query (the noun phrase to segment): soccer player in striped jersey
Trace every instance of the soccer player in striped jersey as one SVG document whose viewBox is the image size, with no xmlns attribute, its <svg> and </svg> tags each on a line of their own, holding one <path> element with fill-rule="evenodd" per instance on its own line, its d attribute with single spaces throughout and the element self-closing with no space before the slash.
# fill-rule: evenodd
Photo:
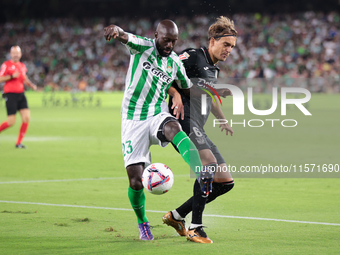
<svg viewBox="0 0 340 255">
<path fill-rule="evenodd" d="M 24 84 L 29 85 L 33 90 L 37 90 L 37 86 L 31 82 L 28 78 L 26 74 L 27 70 L 25 64 L 20 61 L 22 55 L 21 50 L 19 46 L 12 46 L 10 52 L 11 59 L 5 62 L 1 65 L 0 74 L 0 83 L 5 82 L 4 88 L 4 92 L 3 96 L 6 101 L 7 117 L 7 121 L 2 122 L 0 125 L 0 133 L 4 130 L 14 125 L 16 120 L 16 112 L 19 111 L 22 119 L 22 124 L 19 133 L 16 145 L 16 148 L 21 148 L 25 149 L 26 147 L 21 143 L 25 135 L 28 128 L 30 117 L 30 111 L 28 107 L 27 100 L 24 93 Z"/>
<path fill-rule="evenodd" d="M 144 240 L 153 240 L 148 219 L 145 214 L 145 196 L 141 179 L 145 166 L 151 163 L 151 158 L 149 147 L 154 144 L 164 147 L 170 142 L 174 144 L 183 158 L 194 172 L 197 165 L 201 170 L 202 164 L 197 149 L 182 129 L 177 119 L 184 116 L 183 106 L 180 94 L 171 85 L 175 79 L 181 89 L 188 90 L 192 85 L 186 74 L 183 64 L 173 50 L 178 38 L 178 28 L 172 20 L 163 20 L 158 24 L 154 39 L 146 38 L 126 32 L 116 25 L 110 25 L 104 29 L 104 36 L 106 40 L 116 39 L 125 45 L 130 53 L 130 62 L 126 79 L 124 95 L 121 110 L 122 121 L 121 126 L 121 138 L 124 161 L 129 180 L 128 197 L 137 217 L 139 232 L 139 239 Z M 196 174 L 204 191 L 211 186 L 212 176 L 198 171 Z M 173 107 L 176 118 L 170 114 L 165 100 L 168 93 L 173 97 Z"/>
</svg>

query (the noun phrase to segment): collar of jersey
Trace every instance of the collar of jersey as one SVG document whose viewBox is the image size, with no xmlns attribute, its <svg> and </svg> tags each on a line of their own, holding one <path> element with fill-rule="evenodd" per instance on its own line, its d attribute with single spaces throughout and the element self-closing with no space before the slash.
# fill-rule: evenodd
<svg viewBox="0 0 340 255">
<path fill-rule="evenodd" d="M 203 51 L 205 57 L 208 64 L 215 66 L 215 65 L 212 60 L 209 53 L 207 48 L 203 46 L 202 48 L 201 46 L 201 50 Z"/>
</svg>

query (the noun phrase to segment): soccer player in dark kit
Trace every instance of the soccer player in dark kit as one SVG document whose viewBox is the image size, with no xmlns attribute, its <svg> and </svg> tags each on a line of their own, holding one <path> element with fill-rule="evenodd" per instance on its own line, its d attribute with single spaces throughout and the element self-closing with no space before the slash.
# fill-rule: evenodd
<svg viewBox="0 0 340 255">
<path fill-rule="evenodd" d="M 4 88 L 4 92 L 3 96 L 6 100 L 7 116 L 8 114 L 7 121 L 2 122 L 0 125 L 0 133 L 4 130 L 14 125 L 16 120 L 16 112 L 19 111 L 22 119 L 22 123 L 16 145 L 16 148 L 27 148 L 21 143 L 25 135 L 28 128 L 30 117 L 30 111 L 28 108 L 27 100 L 24 93 L 24 84 L 30 86 L 33 90 L 37 90 L 37 86 L 31 82 L 28 78 L 26 74 L 27 70 L 25 64 L 20 61 L 22 55 L 21 50 L 19 46 L 12 46 L 10 52 L 11 60 L 6 61 L 1 65 L 0 74 L 0 83 L 5 82 Z"/>
<path fill-rule="evenodd" d="M 225 61 L 236 44 L 237 31 L 235 30 L 233 21 L 225 17 L 220 16 L 215 23 L 211 25 L 208 32 L 209 38 L 209 48 L 204 47 L 197 49 L 187 49 L 179 56 L 184 64 L 188 77 L 199 79 L 199 81 L 208 84 L 215 83 L 218 75 L 219 69 L 216 65 L 219 61 Z M 234 185 L 234 181 L 229 171 L 215 171 L 212 187 L 212 191 L 207 196 L 203 194 L 197 181 L 194 184 L 193 196 L 175 210 L 169 212 L 163 216 L 163 222 L 168 225 L 173 227 L 182 236 L 186 236 L 188 240 L 200 243 L 212 243 L 203 229 L 202 220 L 203 211 L 206 203 L 209 203 L 232 189 Z M 227 169 L 226 163 L 219 151 L 212 141 L 207 136 L 203 128 L 210 112 L 211 111 L 217 119 L 226 119 L 219 105 L 212 102 L 212 98 L 207 97 L 207 115 L 201 115 L 201 99 L 193 96 L 187 97 L 175 83 L 174 86 L 181 95 L 185 111 L 184 112 L 185 116 L 184 120 L 179 120 L 183 129 L 194 143 L 199 151 L 203 166 L 215 164 L 216 169 Z M 192 211 L 192 221 L 187 231 L 184 220 L 187 214 Z M 222 131 L 224 130 L 232 135 L 233 131 L 228 124 L 220 125 Z M 226 96 L 230 94 L 229 90 L 219 91 L 219 95 Z M 170 97 L 169 106 L 171 112 L 172 101 Z"/>
</svg>

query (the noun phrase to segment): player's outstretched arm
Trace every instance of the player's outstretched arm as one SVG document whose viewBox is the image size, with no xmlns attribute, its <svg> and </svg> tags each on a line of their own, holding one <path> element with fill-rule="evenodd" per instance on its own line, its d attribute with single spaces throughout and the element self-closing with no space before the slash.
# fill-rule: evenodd
<svg viewBox="0 0 340 255">
<path fill-rule="evenodd" d="M 111 25 L 104 28 L 104 36 L 107 41 L 109 41 L 113 38 L 114 39 L 116 39 L 125 44 L 128 42 L 128 34 L 121 28 L 115 25 Z"/>
<path fill-rule="evenodd" d="M 219 119 L 225 119 L 225 117 L 221 108 L 219 104 L 212 103 L 212 106 L 211 111 L 216 118 Z M 224 124 L 220 124 L 219 126 L 221 129 L 221 133 L 224 129 L 226 131 L 226 135 L 228 135 L 228 131 L 231 135 L 232 137 L 233 133 L 233 129 L 226 123 Z M 218 101 L 217 96 L 214 96 L 216 101 L 217 103 Z"/>
</svg>

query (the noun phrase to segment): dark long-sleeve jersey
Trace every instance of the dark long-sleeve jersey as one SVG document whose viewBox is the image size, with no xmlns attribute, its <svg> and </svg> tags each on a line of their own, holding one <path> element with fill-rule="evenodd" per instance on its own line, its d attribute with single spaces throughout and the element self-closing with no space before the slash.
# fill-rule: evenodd
<svg viewBox="0 0 340 255">
<path fill-rule="evenodd" d="M 189 77 L 195 86 L 206 84 L 211 85 L 216 83 L 219 69 L 212 61 L 207 48 L 203 47 L 198 49 L 188 49 L 182 52 L 179 56 L 183 63 L 188 77 Z M 207 104 L 206 115 L 201 115 L 201 97 L 193 96 L 189 97 L 185 95 L 181 89 L 174 83 L 173 85 L 176 89 L 181 95 L 184 107 L 185 119 L 191 119 L 191 121 L 195 121 L 198 126 L 203 127 L 207 120 L 211 109 L 212 98 L 207 94 Z M 169 107 L 171 114 L 172 112 L 171 108 L 172 104 L 172 99 L 170 96 L 169 103 Z"/>
</svg>

